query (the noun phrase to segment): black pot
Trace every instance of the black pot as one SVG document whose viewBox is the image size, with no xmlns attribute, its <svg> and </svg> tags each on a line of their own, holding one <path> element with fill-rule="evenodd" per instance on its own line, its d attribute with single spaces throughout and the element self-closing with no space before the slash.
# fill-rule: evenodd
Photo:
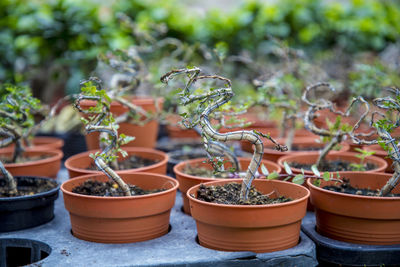
<svg viewBox="0 0 400 267">
<path fill-rule="evenodd" d="M 40 193 L 34 195 L 13 197 L 4 197 L 0 198 L 0 232 L 5 232 L 19 230 L 29 228 L 43 224 L 53 219 L 54 217 L 54 202 L 58 197 L 58 193 L 60 186 L 55 180 L 47 178 L 26 176 L 14 177 L 17 181 L 17 188 L 34 184 L 36 180 L 49 180 L 54 184 L 54 188 L 48 191 Z M 4 179 L 0 179 L 3 184 L 5 183 Z"/>
</svg>

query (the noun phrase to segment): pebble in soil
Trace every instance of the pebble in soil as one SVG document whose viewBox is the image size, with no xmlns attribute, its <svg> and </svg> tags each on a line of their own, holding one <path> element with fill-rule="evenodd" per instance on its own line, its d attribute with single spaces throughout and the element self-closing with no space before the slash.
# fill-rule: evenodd
<svg viewBox="0 0 400 267">
<path fill-rule="evenodd" d="M 99 196 L 108 196 L 119 197 L 124 196 L 122 189 L 115 183 L 110 181 L 104 182 L 93 180 L 87 180 L 82 184 L 72 189 L 72 192 L 84 195 Z M 143 195 L 155 193 L 164 191 L 167 189 L 159 189 L 145 190 L 136 185 L 132 185 L 128 184 L 132 196 L 139 195 Z"/>
<path fill-rule="evenodd" d="M 4 178 L 0 179 L 0 197 L 8 197 L 25 196 L 34 195 L 40 193 L 49 191 L 54 188 L 57 187 L 57 183 L 55 181 L 44 179 L 36 179 L 32 177 L 20 177 L 16 179 L 17 185 L 17 190 L 18 190 L 17 194 L 11 195 L 9 193 L 7 185 L 6 187 L 6 182 Z"/>
<path fill-rule="evenodd" d="M 318 170 L 323 172 L 327 171 L 331 172 L 342 171 L 350 171 L 354 169 L 351 166 L 352 163 L 350 162 L 338 160 L 333 161 L 329 161 L 323 160 L 321 166 Z M 306 164 L 295 162 L 290 162 L 289 165 L 294 168 L 307 170 L 311 170 L 311 166 L 314 164 Z M 366 171 L 371 170 L 377 168 L 377 166 L 373 164 L 369 163 L 368 163 L 364 165 L 364 167 Z"/>
<path fill-rule="evenodd" d="M 292 200 L 283 196 L 274 197 L 270 197 L 270 195 L 275 195 L 276 192 L 272 191 L 271 194 L 266 195 L 260 192 L 252 186 L 250 190 L 247 202 L 240 200 L 240 196 L 241 184 L 237 183 L 229 183 L 222 186 L 206 186 L 201 184 L 197 192 L 197 199 L 207 202 L 222 204 L 239 205 L 257 205 L 274 204 L 288 202 Z"/>
<path fill-rule="evenodd" d="M 350 185 L 350 183 L 349 179 L 343 178 L 343 183 L 338 184 L 340 185 L 334 185 L 326 186 L 322 187 L 327 190 L 348 194 L 366 196 L 379 196 L 380 190 L 375 190 L 367 188 L 357 188 Z M 400 194 L 389 194 L 384 197 L 399 197 L 400 195 Z"/>
<path fill-rule="evenodd" d="M 149 166 L 155 164 L 159 162 L 159 160 L 149 159 L 148 159 L 138 156 L 134 155 L 136 156 L 130 156 L 123 160 L 118 161 L 118 170 L 124 170 L 138 168 Z M 90 170 L 97 170 L 97 166 L 93 163 L 87 168 Z M 113 169 L 114 169 L 112 165 L 113 164 L 108 165 Z"/>
</svg>

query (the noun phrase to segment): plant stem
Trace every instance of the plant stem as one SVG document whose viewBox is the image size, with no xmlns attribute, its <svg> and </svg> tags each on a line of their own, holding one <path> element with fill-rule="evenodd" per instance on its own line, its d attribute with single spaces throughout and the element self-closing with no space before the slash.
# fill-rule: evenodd
<svg viewBox="0 0 400 267">
<path fill-rule="evenodd" d="M 17 190 L 17 186 L 16 182 L 14 178 L 5 168 L 2 162 L 0 160 L 0 170 L 3 175 L 5 178 L 7 182 L 8 188 L 8 193 L 11 195 L 16 195 L 18 191 Z"/>
</svg>

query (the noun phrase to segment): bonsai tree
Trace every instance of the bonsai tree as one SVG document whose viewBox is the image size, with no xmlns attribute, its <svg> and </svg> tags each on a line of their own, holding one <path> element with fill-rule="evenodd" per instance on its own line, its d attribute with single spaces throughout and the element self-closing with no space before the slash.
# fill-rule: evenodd
<svg viewBox="0 0 400 267">
<path fill-rule="evenodd" d="M 83 82 L 81 89 L 81 93 L 76 100 L 75 107 L 84 114 L 88 115 L 88 119 L 82 118 L 82 120 L 85 124 L 86 133 L 97 132 L 104 133 L 101 138 L 107 146 L 101 151 L 91 155 L 97 168 L 104 173 L 122 189 L 125 196 L 131 196 L 130 188 L 108 164 L 112 164 L 118 169 L 117 157 L 118 159 L 117 153 L 121 153 L 124 157 L 128 154 L 119 147 L 133 140 L 133 137 L 122 135 L 124 134 L 118 135 L 118 125 L 111 112 L 110 111 L 110 105 L 112 100 L 107 94 L 105 90 L 101 89 L 100 85 L 94 81 L 101 82 L 97 79 L 91 79 L 93 80 Z M 80 105 L 81 100 L 91 100 L 96 101 L 96 106 L 85 110 Z"/>
<path fill-rule="evenodd" d="M 0 147 L 5 147 L 14 142 L 15 146 L 11 162 L 14 163 L 19 161 L 24 151 L 24 142 L 29 145 L 31 136 L 36 128 L 35 115 L 42 111 L 42 106 L 39 100 L 33 97 L 29 88 L 25 87 L 17 86 L 6 84 L 1 87 L 0 118 L 0 134 L 3 138 L 0 142 Z"/>
<path fill-rule="evenodd" d="M 371 117 L 371 125 L 377 129 L 378 138 L 374 140 L 366 140 L 355 135 L 353 131 L 350 133 L 354 143 L 364 145 L 379 144 L 387 153 L 389 158 L 392 159 L 393 163 L 394 174 L 380 191 L 379 195 L 384 196 L 388 195 L 400 182 L 400 158 L 399 143 L 398 139 L 392 137 L 393 131 L 400 126 L 400 90 L 397 88 L 389 88 L 387 89 L 395 95 L 393 97 L 389 96 L 381 98 L 375 98 L 372 103 L 377 107 L 384 110 L 384 113 L 377 111 L 372 112 Z M 364 103 L 367 108 L 369 112 L 369 105 L 365 100 Z M 355 127 L 356 129 L 361 121 L 360 120 Z M 382 117 L 378 121 L 376 117 Z M 366 117 L 365 114 L 362 119 Z"/>
<path fill-rule="evenodd" d="M 312 102 L 309 98 L 310 91 L 317 89 L 320 87 L 326 87 L 332 91 L 336 90 L 328 83 L 318 83 L 307 87 L 302 96 L 302 100 L 309 106 L 304 117 L 304 122 L 305 128 L 313 133 L 322 137 L 327 142 L 320 154 L 316 163 L 316 166 L 319 170 L 323 161 L 330 151 L 349 136 L 369 136 L 373 134 L 373 132 L 367 133 L 355 133 L 355 130 L 358 129 L 361 122 L 369 111 L 368 106 L 357 122 L 353 127 L 348 124 L 342 123 L 342 117 L 348 117 L 352 108 L 357 102 L 366 103 L 362 97 L 353 98 L 345 112 L 340 111 L 335 109 L 334 104 L 330 101 L 323 98 L 320 98 L 318 102 Z M 330 125 L 329 129 L 325 129 L 318 127 L 313 120 L 317 117 L 316 112 L 324 109 L 338 115 L 334 124 Z"/>
<path fill-rule="evenodd" d="M 29 146 L 30 140 L 45 119 L 36 124 L 35 115 L 43 115 L 44 109 L 39 100 L 33 97 L 29 88 L 27 87 L 17 86 L 9 84 L 5 84 L 0 87 L 0 134 L 3 138 L 0 142 L 0 147 L 2 148 L 14 143 L 13 155 L 9 161 L 11 163 L 16 163 L 21 162 L 25 146 Z M 17 194 L 17 188 L 16 183 L 13 177 L 5 168 L 2 162 L 0 160 L 0 170 L 7 181 L 8 189 L 8 194 L 11 196 Z M 54 115 L 55 107 L 48 115 L 46 119 Z"/>
<path fill-rule="evenodd" d="M 188 75 L 188 80 L 185 86 L 180 93 L 181 104 L 186 105 L 194 103 L 198 106 L 193 114 L 180 114 L 184 117 L 183 122 L 187 128 L 192 128 L 198 125 L 202 128 L 202 136 L 206 150 L 209 150 L 209 141 L 214 140 L 222 142 L 247 140 L 255 145 L 255 150 L 241 187 L 240 197 L 242 201 L 246 201 L 248 197 L 248 193 L 251 187 L 252 180 L 255 178 L 255 174 L 261 162 L 263 154 L 263 144 L 260 138 L 260 134 L 273 142 L 278 150 L 284 150 L 287 148 L 280 145 L 272 138 L 268 135 L 263 135 L 257 132 L 244 130 L 224 133 L 217 132 L 211 124 L 209 119 L 211 114 L 222 109 L 224 104 L 227 104 L 234 95 L 231 86 L 231 81 L 223 77 L 215 75 L 201 75 L 201 70 L 196 67 L 191 68 L 171 70 L 160 78 L 162 82 L 167 84 L 170 79 L 177 75 L 184 74 Z M 198 81 L 217 81 L 225 83 L 223 87 L 213 88 L 206 90 L 198 88 L 194 91 L 191 90 L 193 85 Z"/>
</svg>

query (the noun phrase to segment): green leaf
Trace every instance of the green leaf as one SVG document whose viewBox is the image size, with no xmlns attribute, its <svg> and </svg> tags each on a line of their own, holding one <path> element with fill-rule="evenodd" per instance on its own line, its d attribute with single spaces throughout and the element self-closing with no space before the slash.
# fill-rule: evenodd
<svg viewBox="0 0 400 267">
<path fill-rule="evenodd" d="M 283 163 L 284 167 L 287 174 L 292 175 L 293 173 L 290 166 L 289 165 L 286 161 L 284 162 Z"/>
<path fill-rule="evenodd" d="M 304 177 L 304 175 L 303 174 L 299 174 L 295 176 L 292 180 L 293 183 L 298 184 L 303 184 L 305 180 Z"/>
<path fill-rule="evenodd" d="M 311 168 L 312 172 L 318 177 L 321 177 L 321 175 L 318 169 L 317 170 L 317 166 L 315 164 L 311 166 Z"/>
<path fill-rule="evenodd" d="M 328 172 L 324 172 L 322 178 L 324 179 L 322 180 L 329 181 L 330 179 L 330 173 Z"/>
<path fill-rule="evenodd" d="M 321 183 L 321 180 L 319 179 L 314 179 L 313 184 L 318 187 L 320 187 Z"/>
<path fill-rule="evenodd" d="M 265 165 L 262 163 L 261 166 L 261 170 L 262 174 L 264 174 L 266 176 L 270 175 L 269 174 L 269 172 Z"/>
<path fill-rule="evenodd" d="M 277 179 L 279 176 L 279 174 L 275 171 L 274 171 L 268 175 L 267 178 L 269 180 Z"/>
</svg>

